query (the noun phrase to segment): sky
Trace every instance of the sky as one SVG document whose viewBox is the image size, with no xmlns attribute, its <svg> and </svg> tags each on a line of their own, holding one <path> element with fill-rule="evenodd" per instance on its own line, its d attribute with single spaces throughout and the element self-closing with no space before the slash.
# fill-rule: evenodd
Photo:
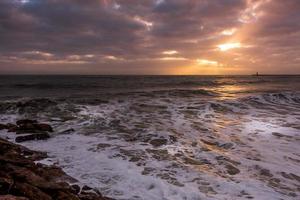
<svg viewBox="0 0 300 200">
<path fill-rule="evenodd" d="M 130 0 L 0 0 L 0 74 L 127 74 L 157 74 L 180 75 L 188 74 L 192 75 L 223 74 L 252 74 L 257 72 L 267 74 L 300 74 L 300 0 Z"/>
</svg>

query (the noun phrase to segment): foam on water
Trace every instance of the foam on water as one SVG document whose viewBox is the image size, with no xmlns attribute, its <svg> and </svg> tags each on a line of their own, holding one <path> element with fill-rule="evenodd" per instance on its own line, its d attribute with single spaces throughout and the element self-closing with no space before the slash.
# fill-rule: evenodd
<svg viewBox="0 0 300 200">
<path fill-rule="evenodd" d="M 179 90 L 144 92 L 116 95 L 109 98 L 107 102 L 97 100 L 92 103 L 55 100 L 49 107 L 47 101 L 34 101 L 34 106 L 39 103 L 44 105 L 40 110 L 36 110 L 23 100 L 22 110 L 14 105 L 19 103 L 2 103 L 11 111 L 0 115 L 0 122 L 15 122 L 18 118 L 29 117 L 35 117 L 44 122 L 50 122 L 56 131 L 49 140 L 25 142 L 21 143 L 32 149 L 48 152 L 49 158 L 40 162 L 44 164 L 54 164 L 62 167 L 64 171 L 78 180 L 80 184 L 85 184 L 98 189 L 104 194 L 119 200 L 149 200 L 156 199 L 160 200 L 239 199 L 297 199 L 300 194 L 299 188 L 300 138 L 300 94 L 296 92 L 267 93 L 248 95 L 243 92 L 219 92 L 225 90 L 221 88 L 217 94 Z M 0 135 L 13 141 L 16 135 L 2 131 Z M 69 128 L 74 128 L 76 132 L 67 134 L 57 134 Z"/>
</svg>

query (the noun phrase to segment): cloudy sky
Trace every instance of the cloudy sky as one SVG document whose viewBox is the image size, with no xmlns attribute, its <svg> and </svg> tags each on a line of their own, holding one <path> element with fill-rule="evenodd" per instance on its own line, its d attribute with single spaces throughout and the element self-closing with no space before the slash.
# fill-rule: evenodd
<svg viewBox="0 0 300 200">
<path fill-rule="evenodd" d="M 256 72 L 276 74 L 280 73 L 291 74 L 300 73 L 300 0 L 132 0 L 0 0 L 0 73 L 5 74 L 11 73 L 64 74 L 251 74 Z"/>
</svg>

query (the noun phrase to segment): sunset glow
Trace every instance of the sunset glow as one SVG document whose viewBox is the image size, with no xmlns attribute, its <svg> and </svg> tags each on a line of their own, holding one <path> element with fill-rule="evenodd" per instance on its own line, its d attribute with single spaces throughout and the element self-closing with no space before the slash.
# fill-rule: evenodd
<svg viewBox="0 0 300 200">
<path fill-rule="evenodd" d="M 103 0 L 80 2 L 82 1 L 66 1 L 46 0 L 42 1 L 24 0 L 2 0 L 0 4 L 0 12 L 1 16 L 0 25 L 0 73 L 47 73 L 62 74 L 71 72 L 75 74 L 169 74 L 216 74 L 251 74 L 257 72 L 275 74 L 286 73 L 291 74 L 300 73 L 299 45 L 300 29 L 299 25 L 300 17 L 298 0 L 281 1 L 273 0 L 252 0 L 224 1 L 166 0 L 151 0 L 147 1 L 131 0 Z M 207 68 L 198 68 L 204 64 Z M 215 66 L 219 67 L 216 72 Z"/>
<path fill-rule="evenodd" d="M 203 59 L 197 59 L 197 63 L 198 65 L 207 66 L 217 66 L 219 63 L 216 61 L 209 60 Z"/>
<path fill-rule="evenodd" d="M 241 44 L 239 43 L 228 43 L 224 44 L 218 45 L 219 50 L 223 51 L 227 51 L 231 49 L 240 48 L 241 46 Z"/>
</svg>

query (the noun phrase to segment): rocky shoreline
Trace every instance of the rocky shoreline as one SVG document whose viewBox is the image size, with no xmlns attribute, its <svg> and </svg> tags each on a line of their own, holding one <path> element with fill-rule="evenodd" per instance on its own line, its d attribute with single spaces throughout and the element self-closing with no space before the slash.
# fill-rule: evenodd
<svg viewBox="0 0 300 200">
<path fill-rule="evenodd" d="M 0 138 L 0 200 L 80 200 L 113 200 L 102 196 L 100 192 L 87 186 L 80 187 L 79 185 L 69 183 L 76 183 L 76 180 L 63 172 L 61 168 L 54 166 L 48 166 L 41 164 L 36 161 L 46 158 L 48 154 L 41 152 L 33 151 L 21 146 Z M 38 123 L 37 121 L 31 120 L 20 120 L 15 124 L 0 124 L 0 129 L 6 129 L 10 132 L 14 132 L 17 134 L 21 134 L 21 136 L 16 137 L 16 142 L 20 142 L 28 140 L 45 139 L 49 138 L 48 132 L 52 132 L 52 128 L 50 125 Z"/>
</svg>

